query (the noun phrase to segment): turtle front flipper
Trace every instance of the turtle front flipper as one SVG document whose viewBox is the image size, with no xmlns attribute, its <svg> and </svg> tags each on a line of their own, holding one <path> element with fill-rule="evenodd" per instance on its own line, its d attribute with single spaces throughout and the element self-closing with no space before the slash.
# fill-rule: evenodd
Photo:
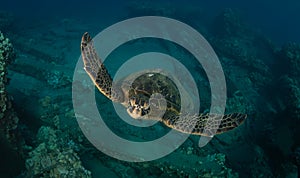
<svg viewBox="0 0 300 178">
<path fill-rule="evenodd" d="M 182 115 L 181 117 L 171 112 L 166 112 L 162 120 L 165 125 L 181 132 L 190 134 L 206 136 L 210 137 L 214 135 L 215 134 L 220 134 L 233 129 L 237 127 L 242 124 L 245 120 L 247 116 L 246 114 L 236 113 L 222 115 L 216 114 L 209 114 L 211 113 L 197 115 L 193 116 L 187 115 L 186 116 Z"/>
<path fill-rule="evenodd" d="M 81 44 L 81 53 L 84 65 L 84 68 L 87 73 L 90 77 L 100 92 L 113 101 L 120 102 L 124 101 L 122 91 L 114 85 L 112 79 L 97 53 L 94 47 L 94 45 L 90 35 L 89 35 L 86 31 L 82 37 Z"/>
</svg>

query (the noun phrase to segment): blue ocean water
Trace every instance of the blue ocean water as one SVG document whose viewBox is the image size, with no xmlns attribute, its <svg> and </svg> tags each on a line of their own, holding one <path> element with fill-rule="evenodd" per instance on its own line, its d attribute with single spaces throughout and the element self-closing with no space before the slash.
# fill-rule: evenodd
<svg viewBox="0 0 300 178">
<path fill-rule="evenodd" d="M 1 81 L 6 92 L 0 92 L 4 102 L 3 119 L 0 123 L 1 143 L 0 177 L 298 177 L 300 172 L 300 142 L 299 138 L 300 106 L 300 12 L 300 2 L 293 0 L 283 2 L 266 0 L 245 2 L 233 0 L 208 2 L 203 0 L 147 1 L 60 1 L 30 1 L 9 1 L 1 2 L 0 11 L 0 31 L 11 43 L 14 49 L 13 56 L 4 68 L 7 79 Z M 210 107 L 214 101 L 220 101 L 223 96 L 213 93 L 214 87 L 226 92 L 226 101 L 225 114 L 236 113 L 248 114 L 243 124 L 232 130 L 215 136 L 203 147 L 199 147 L 199 135 L 188 135 L 175 131 L 175 135 L 157 145 L 149 143 L 168 134 L 172 129 L 160 122 L 148 127 L 143 121 L 136 120 L 135 124 L 145 124 L 143 128 L 132 125 L 122 118 L 132 119 L 121 104 L 116 106 L 95 87 L 83 69 L 80 47 L 82 35 L 87 32 L 94 38 L 96 50 L 102 58 L 108 50 L 125 35 L 128 41 L 119 46 L 106 56 L 104 64 L 112 77 L 116 76 L 124 63 L 139 54 L 153 52 L 166 54 L 176 59 L 183 66 L 178 66 L 175 62 L 165 63 L 171 71 L 177 74 L 176 80 L 187 90 L 188 95 L 182 95 L 183 101 L 192 101 L 200 96 L 200 112 L 220 111 L 221 106 Z M 133 17 L 154 16 L 171 18 L 187 24 L 202 35 L 211 47 L 203 47 L 207 52 L 203 59 L 213 60 L 215 53 L 219 63 L 213 63 L 213 75 L 211 79 L 205 66 L 201 65 L 191 51 L 179 44 L 174 39 L 184 40 L 197 50 L 197 38 L 188 38 L 192 35 L 177 26 L 172 29 L 166 23 L 155 26 L 143 21 L 137 31 L 129 31 L 135 24 L 130 24 L 123 30 L 107 33 L 112 36 L 96 36 L 116 24 Z M 99 126 L 98 120 L 94 121 L 88 115 L 92 112 L 81 114 L 75 107 L 91 109 L 87 93 L 94 93 L 96 95 L 91 97 L 105 124 Z M 158 39 L 152 36 L 140 39 L 134 39 L 141 33 L 146 33 L 153 29 L 171 40 Z M 199 93 L 188 90 L 192 86 L 182 68 L 187 69 L 195 81 Z M 100 131 L 107 128 L 124 141 L 118 141 Z M 220 64 L 227 86 L 209 80 L 222 81 L 222 76 L 216 75 Z M 6 55 L 5 40 L 0 39 L 2 57 Z M 152 55 L 139 64 L 147 67 Z M 9 112 L 15 113 L 17 119 L 7 116 Z M 135 146 L 125 144 L 128 140 L 137 143 Z M 151 147 L 138 145 L 147 142 Z M 164 156 L 151 160 L 160 153 Z M 183 144 L 175 145 L 184 138 Z M 164 66 L 153 60 L 156 65 Z M 175 37 L 170 31 L 176 31 Z M 240 124 L 234 121 L 234 127 Z M 99 145 L 94 143 L 100 139 Z"/>
<path fill-rule="evenodd" d="M 209 16 L 214 16 L 225 8 L 237 8 L 241 10 L 243 16 L 248 23 L 262 31 L 262 33 L 273 39 L 272 40 L 281 44 L 287 41 L 292 41 L 299 42 L 299 33 L 300 29 L 299 24 L 299 13 L 300 3 L 296 0 L 290 0 L 286 2 L 274 1 L 269 0 L 261 1 L 242 2 L 234 0 L 226 1 L 227 2 L 219 1 L 208 2 L 203 0 L 199 1 L 194 0 L 184 3 L 180 0 L 173 1 L 163 1 L 162 5 L 169 3 L 179 11 L 185 7 L 199 7 Z M 23 17 L 27 17 L 28 21 L 31 18 L 47 18 L 59 16 L 61 17 L 94 18 L 99 15 L 98 19 L 105 16 L 105 19 L 114 19 L 114 17 L 123 21 L 122 14 L 127 12 L 125 11 L 128 2 L 120 1 L 91 1 L 84 3 L 81 1 L 40 1 L 33 0 L 24 2 L 25 1 L 5 1 L 2 3 L 1 10 L 7 10 Z M 159 3 L 159 1 L 154 1 L 154 3 Z"/>
</svg>

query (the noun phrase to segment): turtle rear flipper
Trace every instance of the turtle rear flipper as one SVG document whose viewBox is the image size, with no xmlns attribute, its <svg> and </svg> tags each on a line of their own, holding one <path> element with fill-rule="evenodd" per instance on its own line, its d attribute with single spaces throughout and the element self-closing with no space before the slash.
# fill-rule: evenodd
<svg viewBox="0 0 300 178">
<path fill-rule="evenodd" d="M 84 65 L 84 68 L 88 75 L 89 75 L 93 82 L 100 92 L 110 99 L 114 101 L 121 102 L 123 101 L 123 95 L 120 89 L 116 86 L 112 87 L 113 83 L 112 79 L 102 61 L 95 50 L 93 42 L 89 34 L 87 32 L 82 36 L 81 45 L 81 53 Z"/>
<path fill-rule="evenodd" d="M 216 134 L 220 134 L 233 129 L 237 127 L 243 123 L 247 116 L 246 114 L 236 113 L 222 115 L 216 114 L 209 114 L 211 113 L 197 115 L 193 116 L 189 115 L 183 116 L 175 115 L 171 112 L 166 112 L 162 120 L 165 125 L 181 132 L 190 134 L 206 136 L 210 137 Z"/>
<path fill-rule="evenodd" d="M 247 117 L 247 114 L 237 113 L 230 113 L 232 114 L 227 114 L 223 115 L 221 122 L 217 130 L 217 134 L 223 133 L 224 132 L 229 131 L 237 127 L 243 123 Z"/>
</svg>

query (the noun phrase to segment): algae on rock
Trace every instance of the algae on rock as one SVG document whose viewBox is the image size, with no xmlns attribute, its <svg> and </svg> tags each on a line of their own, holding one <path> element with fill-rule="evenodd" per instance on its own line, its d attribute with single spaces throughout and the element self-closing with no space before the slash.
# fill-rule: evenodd
<svg viewBox="0 0 300 178">
<path fill-rule="evenodd" d="M 6 76 L 7 72 L 7 65 L 13 60 L 15 55 L 14 54 L 13 47 L 8 38 L 4 37 L 4 36 L 0 31 L 0 129 L 1 135 L 3 135 L 7 141 L 11 143 L 15 148 L 17 144 L 16 136 L 14 131 L 17 127 L 18 121 L 19 120 L 14 111 L 12 107 L 11 99 L 8 95 L 6 90 L 6 86 L 8 82 L 8 80 Z"/>
<path fill-rule="evenodd" d="M 51 178 L 60 177 L 72 177 L 91 178 L 91 172 L 87 170 L 83 167 L 79 157 L 75 151 L 70 147 L 65 146 L 61 143 L 59 138 L 57 135 L 56 131 L 49 127 L 43 126 L 38 131 L 37 139 L 41 142 L 34 150 L 29 153 L 29 157 L 26 161 L 27 176 L 30 177 L 38 176 L 39 177 L 47 177 Z"/>
</svg>

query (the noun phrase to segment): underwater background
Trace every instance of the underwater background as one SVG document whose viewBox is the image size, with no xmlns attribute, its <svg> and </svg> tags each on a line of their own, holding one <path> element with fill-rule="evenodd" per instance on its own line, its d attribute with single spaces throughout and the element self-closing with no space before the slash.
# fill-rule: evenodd
<svg viewBox="0 0 300 178">
<path fill-rule="evenodd" d="M 0 112 L 0 177 L 148 177 L 298 177 L 300 170 L 300 51 L 300 2 L 295 0 L 279 1 L 239 1 L 235 0 L 223 1 L 184 1 L 180 0 L 148 1 L 129 0 L 125 1 L 45 1 L 29 0 L 27 1 L 2 1 L 0 8 Z M 227 96 L 226 113 L 239 112 L 247 114 L 247 119 L 240 127 L 220 135 L 216 135 L 205 147 L 198 147 L 199 136 L 191 135 L 182 145 L 169 155 L 153 161 L 136 163 L 122 161 L 111 157 L 101 152 L 86 139 L 77 122 L 74 112 L 72 100 L 72 86 L 74 70 L 80 55 L 80 44 L 83 33 L 88 31 L 93 37 L 111 25 L 129 18 L 149 15 L 173 18 L 189 25 L 201 33 L 214 49 L 219 58 L 225 75 L 227 87 Z M 113 76 L 123 62 L 135 55 L 145 52 L 156 51 L 172 55 L 185 65 L 193 75 L 200 91 L 201 105 L 200 112 L 207 112 L 210 106 L 210 87 L 202 67 L 194 60 L 186 60 L 192 57 L 173 43 L 153 39 L 132 41 L 121 46 L 111 53 L 105 64 Z M 133 140 L 146 141 L 158 138 L 170 131 L 162 124 L 156 124 L 150 128 L 141 128 L 132 126 L 120 120 L 109 100 L 96 91 L 96 96 L 98 109 L 110 129 L 124 138 Z M 81 89 L 83 94 L 85 90 L 84 84 Z"/>
</svg>

